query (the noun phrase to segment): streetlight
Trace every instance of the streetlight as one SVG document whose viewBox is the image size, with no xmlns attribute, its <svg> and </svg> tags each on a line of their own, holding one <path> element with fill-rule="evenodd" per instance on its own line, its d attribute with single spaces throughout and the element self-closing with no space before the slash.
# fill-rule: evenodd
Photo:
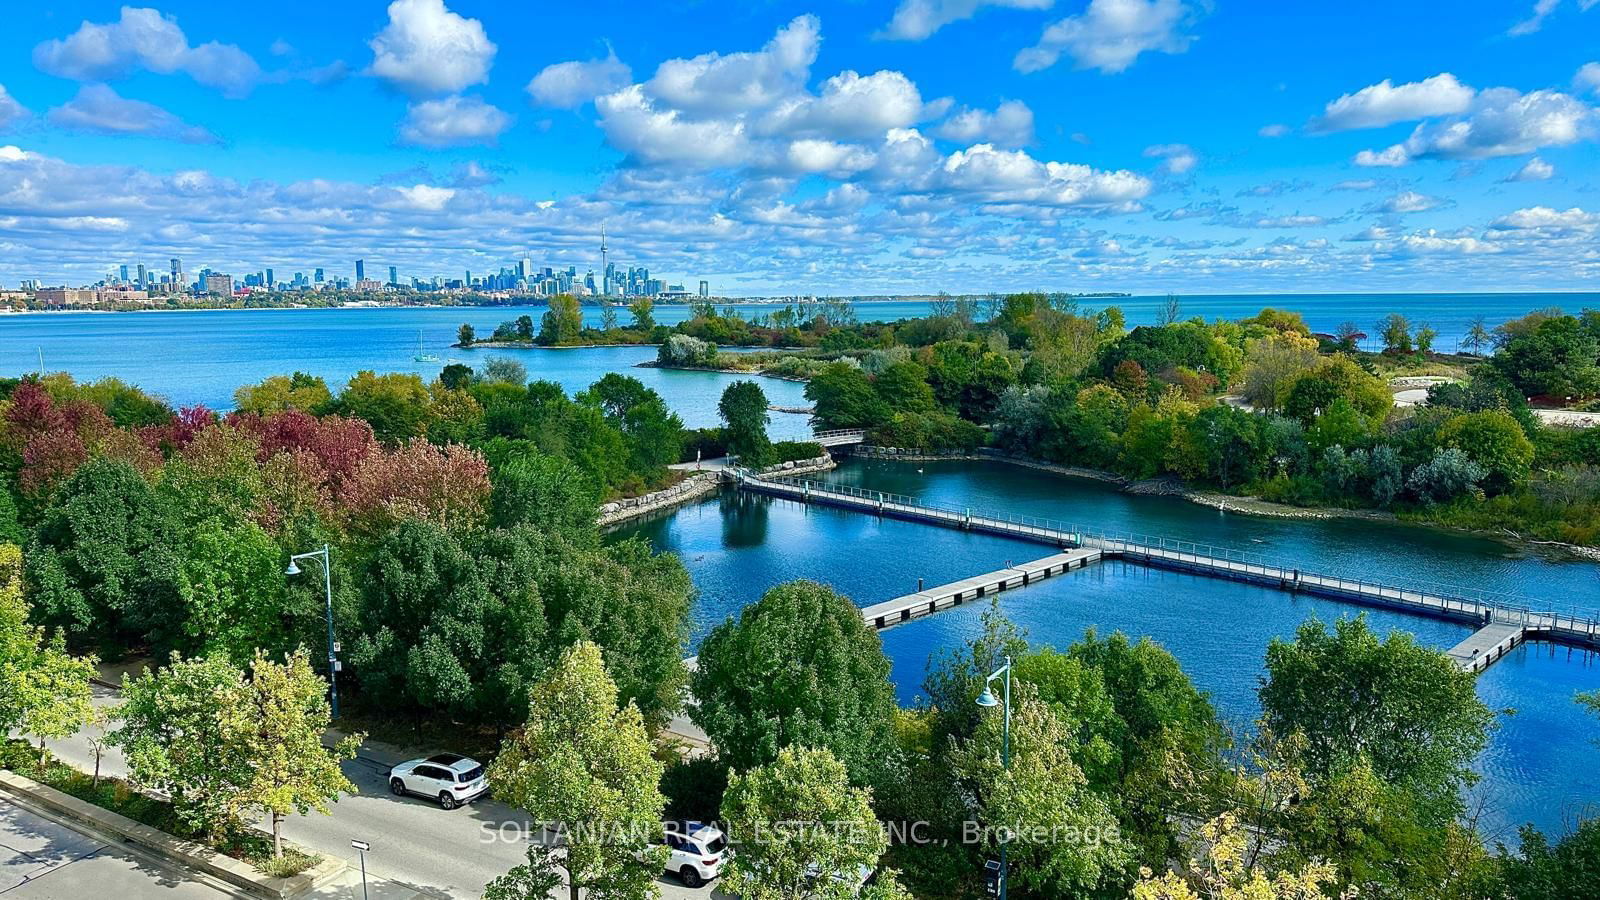
<svg viewBox="0 0 1600 900">
<path fill-rule="evenodd" d="M 992 708 L 1003 704 L 1004 711 L 1003 734 L 1003 768 L 1009 771 L 1010 761 L 1010 738 L 1011 716 L 1010 689 L 1011 684 L 1012 658 L 1007 654 L 1005 665 L 993 672 L 987 677 L 983 691 L 976 699 L 976 704 L 983 708 Z M 1002 834 L 1000 844 L 1000 859 L 998 877 L 998 900 L 1007 900 L 1007 835 Z M 997 699 L 991 689 L 993 682 L 1002 675 L 1006 676 L 1003 691 L 1003 701 Z"/>
<path fill-rule="evenodd" d="M 331 585 L 331 561 L 327 544 L 320 550 L 292 555 L 284 572 L 287 576 L 299 575 L 302 570 L 295 564 L 301 559 L 320 558 L 325 575 L 326 613 L 331 716 L 338 719 L 339 713 L 337 682 L 337 675 L 339 664 L 336 657 L 337 645 L 334 639 L 334 630 Z"/>
</svg>

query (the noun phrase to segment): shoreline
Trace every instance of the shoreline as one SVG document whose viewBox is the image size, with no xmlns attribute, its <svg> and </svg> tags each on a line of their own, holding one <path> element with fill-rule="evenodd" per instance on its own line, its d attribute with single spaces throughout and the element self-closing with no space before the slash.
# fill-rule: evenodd
<svg viewBox="0 0 1600 900">
<path fill-rule="evenodd" d="M 1116 485 L 1122 492 L 1146 496 L 1168 496 L 1221 511 L 1268 518 L 1309 520 L 1353 519 L 1485 538 L 1519 550 L 1542 555 L 1554 553 L 1571 561 L 1600 562 L 1600 548 L 1553 541 L 1536 540 L 1501 531 L 1465 528 L 1404 518 L 1386 511 L 1329 507 L 1298 507 L 1252 497 L 1223 494 L 1194 488 L 1176 479 L 1131 480 L 1111 472 L 1056 464 L 990 451 L 972 453 L 852 453 L 851 457 L 865 460 L 912 461 L 986 461 L 1003 463 L 1065 477 L 1093 480 Z"/>
<path fill-rule="evenodd" d="M 719 368 L 673 365 L 665 365 L 656 360 L 648 360 L 634 363 L 634 367 L 647 368 L 655 368 L 678 371 L 699 372 L 718 374 L 768 378 L 796 383 L 807 383 L 809 379 L 798 376 L 781 375 L 754 370 L 744 370 L 728 368 Z"/>
</svg>

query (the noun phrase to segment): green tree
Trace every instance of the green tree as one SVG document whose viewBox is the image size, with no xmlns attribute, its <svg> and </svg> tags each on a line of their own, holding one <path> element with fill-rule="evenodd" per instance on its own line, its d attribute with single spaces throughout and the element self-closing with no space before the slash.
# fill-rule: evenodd
<svg viewBox="0 0 1600 900">
<path fill-rule="evenodd" d="M 1482 350 L 1491 344 L 1491 335 L 1484 316 L 1480 315 L 1474 317 L 1467 332 L 1461 342 L 1462 346 L 1475 355 L 1480 355 Z"/>
<path fill-rule="evenodd" d="M 291 811 L 327 810 L 326 803 L 354 787 L 343 777 L 338 760 L 352 757 L 363 736 L 350 736 L 329 750 L 320 741 L 329 721 L 326 682 L 311 671 L 307 655 L 302 649 L 279 665 L 258 652 L 248 673 L 219 655 L 186 660 L 174 653 L 168 667 L 123 680 L 122 725 L 108 737 L 127 757 L 131 778 L 140 785 L 166 791 L 180 820 L 187 828 L 215 840 L 245 828 L 256 814 L 267 813 L 272 817 L 275 854 L 281 854 L 281 821 Z"/>
<path fill-rule="evenodd" d="M 473 374 L 471 367 L 458 363 L 449 363 L 441 370 L 440 382 L 446 390 L 457 391 L 467 389 L 472 382 Z"/>
<path fill-rule="evenodd" d="M 589 478 L 570 462 L 559 457 L 533 451 L 520 454 L 495 467 L 491 474 L 492 491 L 490 500 L 491 522 L 498 527 L 512 527 L 522 524 L 531 525 L 543 531 L 582 535 L 593 531 L 599 504 L 598 494 Z"/>
<path fill-rule="evenodd" d="M 983 827 L 983 847 L 992 854 L 1013 835 L 1032 834 L 1043 828 L 1055 839 L 1010 841 L 1008 879 L 1010 884 L 1040 897 L 1084 896 L 1104 884 L 1120 880 L 1131 859 L 1127 849 L 1116 840 L 1117 820 L 1104 797 L 1088 788 L 1086 776 L 1070 754 L 1075 742 L 1071 727 L 1051 705 L 1042 701 L 1033 686 L 1021 681 L 1012 686 L 1009 765 L 1005 764 L 1002 748 L 1004 716 L 982 716 L 973 735 L 950 752 L 950 762 L 972 800 L 976 817 Z"/>
<path fill-rule="evenodd" d="M 612 331 L 616 329 L 618 324 L 618 315 L 615 307 L 609 303 L 602 303 L 601 316 L 601 331 L 609 335 Z"/>
<path fill-rule="evenodd" d="M 388 444 L 399 444 L 424 434 L 433 418 L 432 397 L 419 376 L 406 373 L 391 373 L 380 375 L 364 369 L 350 380 L 333 405 L 332 411 L 342 415 L 358 417 L 369 423 L 378 438 Z"/>
<path fill-rule="evenodd" d="M 548 311 L 542 316 L 540 330 L 537 341 L 542 345 L 553 346 L 574 344 L 580 340 L 583 327 L 581 308 L 576 297 L 569 294 L 561 294 L 550 298 Z"/>
<path fill-rule="evenodd" d="M 1552 846 L 1544 834 L 1530 826 L 1521 828 L 1518 853 L 1513 854 L 1502 851 L 1500 863 L 1506 896 L 1515 900 L 1592 900 L 1597 894 L 1596 885 L 1600 883 L 1600 818 L 1589 818 L 1578 823 L 1576 828 Z"/>
<path fill-rule="evenodd" d="M 233 802 L 247 813 L 265 813 L 270 819 L 275 857 L 282 857 L 282 823 L 289 813 L 305 815 L 314 810 L 328 815 L 328 803 L 357 790 L 340 769 L 340 759 L 353 759 L 365 735 L 346 736 L 330 748 L 323 745 L 323 735 L 331 723 L 327 681 L 312 671 L 307 652 L 303 648 L 288 656 L 283 664 L 273 662 L 260 650 L 251 663 L 246 709 L 223 711 L 223 716 L 237 716 L 241 721 L 225 723 L 236 728 L 249 762 L 251 777 L 241 786 Z"/>
<path fill-rule="evenodd" d="M 647 332 L 655 328 L 653 316 L 653 301 L 647 297 L 639 297 L 630 302 L 629 307 L 633 320 L 635 329 Z"/>
<path fill-rule="evenodd" d="M 1384 344 L 1385 352 L 1396 354 L 1410 353 L 1412 349 L 1411 326 L 1405 316 L 1399 313 L 1390 313 L 1376 325 Z"/>
<path fill-rule="evenodd" d="M 146 670 L 139 678 L 123 677 L 122 725 L 111 734 L 111 742 L 124 751 L 132 780 L 145 787 L 161 790 L 171 797 L 177 817 L 187 830 L 215 839 L 242 826 L 241 808 L 235 802 L 240 790 L 251 779 L 251 766 L 233 719 L 249 704 L 243 671 L 220 656 L 187 660 L 174 653 L 168 666 L 158 671 Z"/>
<path fill-rule="evenodd" d="M 547 628 L 537 580 L 544 572 L 540 539 L 521 531 L 522 541 L 509 541 L 503 532 L 483 537 L 499 552 L 479 551 L 478 538 L 457 535 L 431 523 L 406 520 L 374 545 L 362 582 L 360 632 L 351 643 L 351 659 L 363 690 L 383 699 L 391 712 L 440 712 L 460 719 L 508 726 L 522 717 L 526 688 L 547 663 Z M 501 559 L 517 561 L 520 565 L 499 565 Z"/>
<path fill-rule="evenodd" d="M 504 743 L 489 772 L 499 799 L 563 830 L 564 855 L 531 843 L 527 862 L 489 884 L 485 896 L 491 900 L 544 900 L 559 882 L 553 876 L 557 866 L 564 870 L 570 898 L 578 900 L 581 890 L 596 898 L 643 898 L 656 896 L 655 878 L 665 865 L 665 848 L 645 844 L 651 834 L 658 833 L 665 800 L 658 787 L 664 768 L 655 758 L 639 710 L 631 704 L 618 708 L 618 689 L 607 673 L 599 646 L 582 641 L 566 650 L 549 674 L 532 687 L 526 724 Z"/>
<path fill-rule="evenodd" d="M 829 750 L 845 764 L 855 785 L 868 786 L 882 784 L 894 745 L 892 726 L 896 705 L 888 677 L 890 666 L 875 632 L 866 626 L 857 607 L 847 598 L 816 582 L 796 581 L 774 587 L 739 615 L 714 628 L 702 643 L 691 687 L 696 701 L 690 713 L 731 767 L 745 770 L 775 761 L 781 748 L 795 746 Z"/>
<path fill-rule="evenodd" d="M 42 515 L 29 546 L 25 576 L 34 610 L 44 623 L 65 627 L 69 633 L 90 638 L 102 647 L 120 649 L 145 643 L 160 648 L 176 645 L 186 616 L 181 553 L 183 526 L 169 500 L 159 494 L 127 463 L 96 459 L 84 464 L 56 493 Z"/>
<path fill-rule="evenodd" d="M 462 347 L 469 347 L 476 341 L 476 335 L 474 326 L 469 323 L 463 323 L 458 330 L 458 345 Z"/>
<path fill-rule="evenodd" d="M 327 408 L 332 398 L 324 379 L 296 371 L 292 376 L 271 376 L 256 384 L 239 387 L 234 394 L 235 408 L 240 412 L 268 415 L 290 409 L 311 412 Z"/>
<path fill-rule="evenodd" d="M 1493 365 L 1523 393 L 1529 395 L 1547 395 L 1562 401 L 1569 397 L 1582 398 L 1600 394 L 1600 337 L 1576 318 L 1564 315 L 1541 319 L 1531 328 L 1519 327 L 1494 357 Z"/>
<path fill-rule="evenodd" d="M 1438 337 L 1438 331 L 1424 321 L 1417 326 L 1414 336 L 1417 353 L 1425 355 L 1431 353 L 1433 342 Z"/>
<path fill-rule="evenodd" d="M 1361 618 L 1339 620 L 1331 630 L 1318 620 L 1302 625 L 1292 643 L 1275 639 L 1266 652 L 1267 676 L 1259 690 L 1264 726 L 1276 735 L 1302 734 L 1306 737 L 1305 773 L 1312 782 L 1326 781 L 1348 767 L 1353 757 L 1367 761 L 1375 778 L 1414 797 L 1422 822 L 1436 828 L 1455 819 L 1464 810 L 1460 790 L 1477 779 L 1470 766 L 1487 743 L 1494 716 L 1476 694 L 1473 673 L 1463 671 L 1444 654 L 1416 643 L 1411 635 L 1398 631 L 1381 640 Z"/>
<path fill-rule="evenodd" d="M 891 412 L 866 375 L 859 367 L 842 362 L 835 362 L 827 365 L 811 377 L 804 390 L 804 396 L 814 404 L 816 419 L 826 427 L 871 427 L 886 421 Z"/>
<path fill-rule="evenodd" d="M 888 900 L 909 897 L 892 871 L 881 873 L 873 885 L 860 888 L 862 875 L 876 867 L 888 844 L 884 831 L 873 814 L 870 790 L 850 787 L 846 768 L 828 751 L 785 747 L 771 764 L 730 776 L 721 815 L 739 852 L 730 859 L 724 889 L 749 900 Z"/>
<path fill-rule="evenodd" d="M 1526 483 L 1535 454 L 1534 446 L 1517 420 L 1506 410 L 1494 409 L 1453 416 L 1440 427 L 1436 437 L 1439 446 L 1461 450 L 1485 470 L 1485 487 L 1497 492 L 1509 491 Z"/>
<path fill-rule="evenodd" d="M 878 395 L 889 409 L 895 412 L 927 413 L 936 407 L 933 391 L 928 382 L 929 374 L 927 368 L 916 362 L 904 361 L 891 364 L 875 377 L 874 386 Z"/>
<path fill-rule="evenodd" d="M 76 657 L 67 654 L 61 633 L 49 637 L 43 628 L 28 623 L 28 608 L 23 598 L 21 552 L 15 545 L 0 544 L 0 734 L 15 729 L 38 738 L 42 762 L 46 740 L 70 736 L 94 719 L 90 683 L 96 672 L 94 656 Z"/>
<path fill-rule="evenodd" d="M 770 419 L 767 399 L 760 386 L 753 381 L 740 380 L 732 383 L 724 391 L 718 405 L 718 410 L 726 429 L 727 444 L 730 454 L 737 456 L 744 464 L 759 467 L 764 464 L 770 453 L 771 443 L 766 431 Z"/>
</svg>

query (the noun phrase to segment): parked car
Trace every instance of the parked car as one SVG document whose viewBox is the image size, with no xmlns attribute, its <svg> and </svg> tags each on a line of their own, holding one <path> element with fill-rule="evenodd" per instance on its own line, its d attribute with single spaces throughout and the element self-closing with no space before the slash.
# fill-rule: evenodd
<svg viewBox="0 0 1600 900">
<path fill-rule="evenodd" d="M 392 768 L 389 774 L 389 788 L 396 797 L 411 794 L 435 799 L 447 811 L 487 793 L 488 788 L 484 766 L 472 758 L 450 753 L 442 753 L 431 757 L 404 762 Z"/>
<path fill-rule="evenodd" d="M 675 874 L 687 887 L 696 888 L 719 876 L 723 866 L 731 854 L 725 835 L 716 827 L 696 822 L 674 822 L 669 824 L 657 838 L 657 842 L 665 845 L 670 849 L 665 871 Z"/>
</svg>

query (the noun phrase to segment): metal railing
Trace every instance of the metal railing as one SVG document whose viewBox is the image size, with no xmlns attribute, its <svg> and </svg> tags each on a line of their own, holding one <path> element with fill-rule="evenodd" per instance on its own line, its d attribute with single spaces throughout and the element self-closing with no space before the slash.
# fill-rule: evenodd
<svg viewBox="0 0 1600 900">
<path fill-rule="evenodd" d="M 824 442 L 831 440 L 842 440 L 846 442 L 864 440 L 866 429 L 832 429 L 830 430 L 817 430 L 812 433 L 813 441 Z"/>
<path fill-rule="evenodd" d="M 1540 630 L 1573 632 L 1600 639 L 1600 611 L 1573 605 L 1566 610 L 1516 594 L 1417 580 L 1404 585 L 1316 572 L 1272 562 L 1257 553 L 1165 536 L 1116 531 L 1027 515 L 976 511 L 972 508 L 925 501 L 911 496 L 807 479 L 771 479 L 739 471 L 740 484 L 762 491 L 805 500 L 841 502 L 845 505 L 1053 543 L 1079 545 L 1119 554 L 1236 573 L 1256 579 L 1368 598 L 1374 600 Z"/>
</svg>

